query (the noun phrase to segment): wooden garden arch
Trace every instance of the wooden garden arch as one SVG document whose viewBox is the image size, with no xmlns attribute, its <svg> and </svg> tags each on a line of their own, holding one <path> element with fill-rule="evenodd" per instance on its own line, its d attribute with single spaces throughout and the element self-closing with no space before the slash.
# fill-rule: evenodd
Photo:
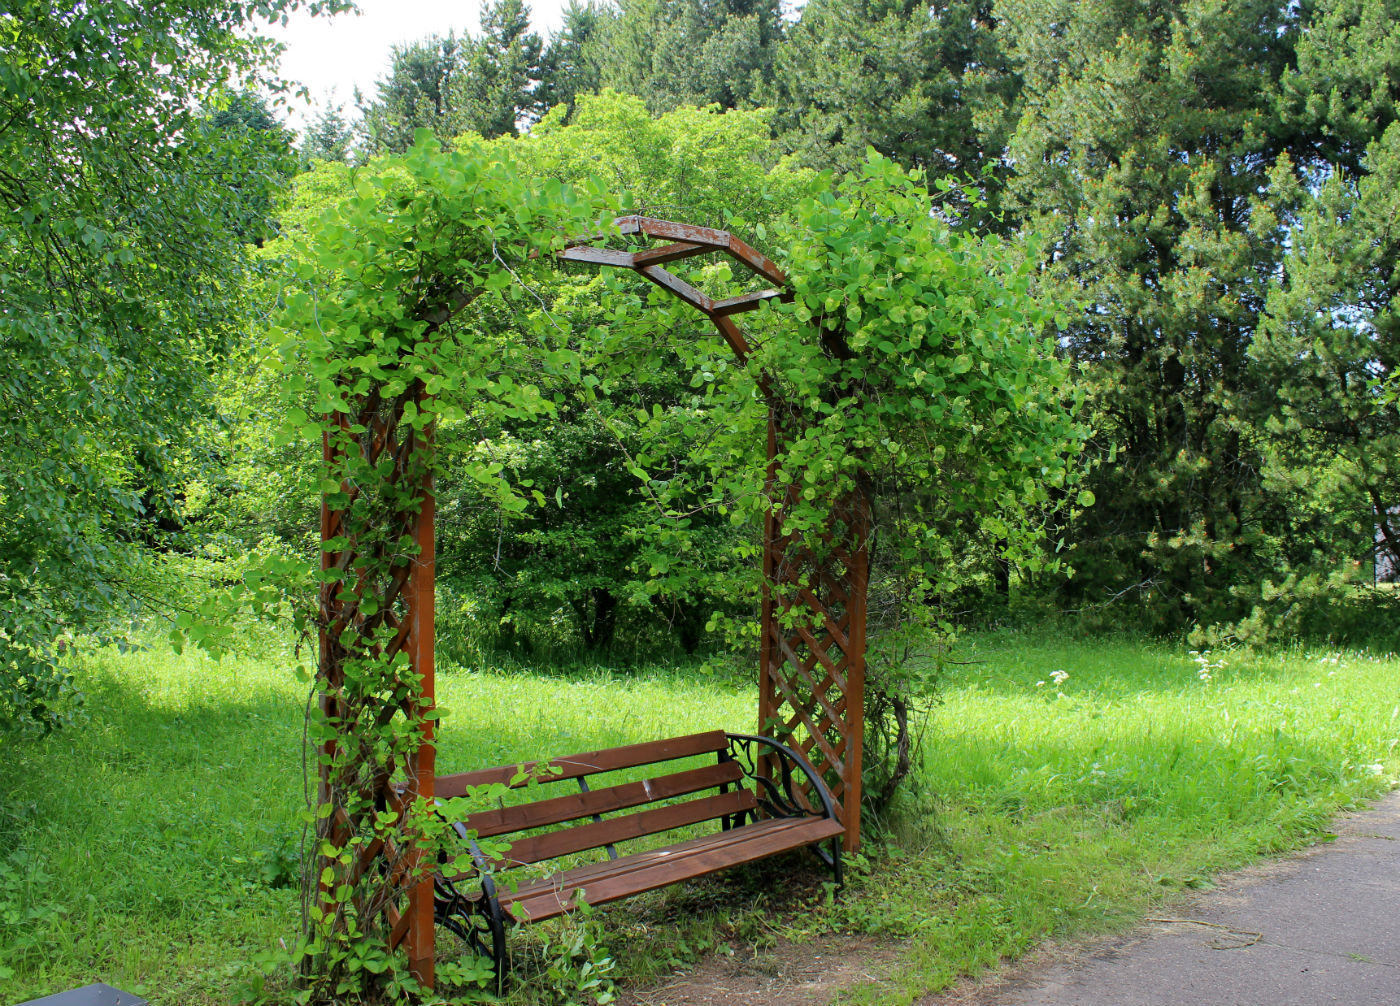
<svg viewBox="0 0 1400 1006">
<path fill-rule="evenodd" d="M 837 503 L 821 555 L 814 553 L 770 511 L 764 528 L 758 733 L 777 734 L 803 753 L 828 784 L 845 831 L 844 846 L 850 852 L 859 846 L 870 515 L 868 499 L 859 491 Z M 733 316 L 791 296 L 785 275 L 764 255 L 726 231 L 640 216 L 627 216 L 615 221 L 621 234 L 645 245 L 632 251 L 606 248 L 603 236 L 576 241 L 557 253 L 558 260 L 632 269 L 708 317 L 740 362 L 747 359 L 751 349 Z M 386 655 L 404 654 L 422 682 L 420 713 L 434 704 L 434 500 L 430 475 L 420 485 L 423 502 L 417 513 L 398 514 L 403 526 L 383 529 L 395 540 L 409 535 L 418 545 L 418 556 L 396 561 L 386 595 L 371 613 L 360 612 L 357 592 L 327 581 L 320 592 L 320 690 L 322 711 L 330 722 L 338 722 L 335 695 L 344 651 L 339 636 L 349 627 L 393 630 Z M 427 397 L 419 386 L 390 404 L 370 395 L 353 414 L 336 413 L 329 422 L 343 431 L 358 431 L 355 440 L 368 463 L 392 459 L 392 479 L 409 479 L 407 460 L 432 434 L 400 421 L 405 405 Z M 433 984 L 435 939 L 432 871 L 408 889 L 408 900 L 360 907 L 387 916 L 390 946 L 405 948 L 413 974 L 426 986 Z M 664 268 L 668 263 L 708 254 L 726 254 L 772 287 L 715 300 Z M 434 797 L 435 763 L 433 719 L 422 725 L 423 742 L 407 772 L 408 790 L 394 790 L 389 778 L 374 779 L 377 799 L 388 803 Z M 765 383 L 769 406 L 767 493 L 778 494 L 779 446 L 802 431 L 801 414 L 777 398 Z M 341 534 L 344 511 L 322 500 L 321 537 L 323 545 Z M 322 552 L 322 568 L 350 573 L 357 565 L 353 548 Z M 428 337 L 467 302 L 459 298 L 427 314 Z M 825 350 L 842 358 L 852 355 L 839 334 L 824 335 Z M 318 835 L 333 838 L 345 823 L 332 817 L 318 824 Z M 320 803 L 329 802 L 328 770 L 324 761 L 320 770 Z M 326 753 L 355 739 L 344 735 L 322 743 Z M 798 480 L 788 481 L 785 502 L 796 499 Z M 360 869 L 385 850 L 370 846 Z M 326 462 L 334 460 L 330 434 L 323 441 Z"/>
</svg>

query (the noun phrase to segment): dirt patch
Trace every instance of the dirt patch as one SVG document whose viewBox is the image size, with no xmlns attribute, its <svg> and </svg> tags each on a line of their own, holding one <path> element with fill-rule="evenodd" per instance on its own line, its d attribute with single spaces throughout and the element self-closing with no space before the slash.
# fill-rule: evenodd
<svg viewBox="0 0 1400 1006">
<path fill-rule="evenodd" d="M 837 992 L 861 984 L 880 981 L 898 956 L 899 946 L 865 937 L 824 937 L 802 942 L 779 940 L 775 946 L 754 952 L 748 947 L 730 954 L 711 953 L 693 970 L 675 975 L 650 988 L 628 988 L 618 999 L 619 1006 L 814 1006 L 826 1006 Z"/>
</svg>

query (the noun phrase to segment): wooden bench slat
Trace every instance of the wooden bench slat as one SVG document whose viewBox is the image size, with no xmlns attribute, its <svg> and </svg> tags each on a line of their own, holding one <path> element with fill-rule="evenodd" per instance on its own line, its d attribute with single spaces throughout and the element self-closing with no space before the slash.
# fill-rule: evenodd
<svg viewBox="0 0 1400 1006">
<path fill-rule="evenodd" d="M 726 761 L 658 777 L 474 814 L 465 819 L 464 825 L 482 838 L 508 834 L 631 808 L 738 782 L 743 776 L 742 767 L 735 761 Z"/>
<path fill-rule="evenodd" d="M 753 809 L 758 805 L 752 790 L 741 789 L 726 793 L 638 812 L 527 838 L 512 843 L 506 859 L 510 865 L 524 865 L 601 847 L 618 842 L 642 837 Z"/>
<path fill-rule="evenodd" d="M 651 852 L 623 858 L 603 866 L 601 870 L 590 867 L 562 873 L 543 881 L 500 896 L 501 903 L 516 919 L 536 921 L 565 913 L 573 908 L 576 892 L 582 888 L 589 905 L 599 905 L 670 884 L 698 877 L 730 865 L 752 861 L 838 836 L 845 831 L 838 821 L 822 818 L 802 818 L 765 821 Z"/>
<path fill-rule="evenodd" d="M 617 859 L 581 865 L 520 887 L 517 892 L 501 895 L 502 903 L 531 896 L 545 890 L 553 889 L 566 880 L 575 886 L 649 867 L 653 864 L 691 853 L 735 843 L 739 828 L 703 835 L 671 845 L 632 853 Z M 742 831 L 749 835 L 788 829 L 806 823 L 808 818 L 782 818 L 750 823 L 742 826 Z"/>
<path fill-rule="evenodd" d="M 540 779 L 545 783 L 576 778 L 598 773 L 648 765 L 723 750 L 727 747 L 728 741 L 725 731 L 715 730 L 681 737 L 553 758 L 548 761 L 554 771 Z M 435 794 L 440 800 L 463 796 L 468 788 L 494 784 L 511 784 L 516 787 L 527 785 L 528 779 L 512 784 L 513 779 L 520 773 L 531 774 L 540 763 L 536 760 L 524 763 L 438 777 L 435 781 Z"/>
</svg>

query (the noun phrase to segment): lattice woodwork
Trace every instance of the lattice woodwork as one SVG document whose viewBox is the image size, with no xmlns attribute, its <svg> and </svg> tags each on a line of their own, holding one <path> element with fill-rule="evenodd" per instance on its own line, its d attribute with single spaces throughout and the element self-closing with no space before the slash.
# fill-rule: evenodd
<svg viewBox="0 0 1400 1006">
<path fill-rule="evenodd" d="M 854 852 L 859 846 L 860 828 L 868 568 L 868 507 L 862 494 L 854 493 L 833 510 L 833 522 L 815 551 L 799 534 L 788 533 L 772 512 L 766 520 L 763 560 L 764 586 L 760 649 L 759 731 L 801 751 L 825 782 L 838 806 L 838 815 L 846 829 L 844 848 Z M 776 416 L 769 415 L 769 493 L 775 493 L 778 434 Z M 800 480 L 794 480 L 786 491 L 786 502 L 796 502 Z M 813 806 L 817 805 L 815 794 L 808 797 Z"/>
<path fill-rule="evenodd" d="M 321 542 L 343 539 L 344 548 L 322 553 L 322 570 L 339 570 L 342 580 L 322 584 L 319 596 L 319 691 L 321 711 L 335 734 L 322 743 L 323 761 L 319 769 L 318 803 L 336 808 L 330 816 L 317 822 L 317 835 L 342 848 L 350 836 L 371 834 L 374 809 L 398 808 L 418 795 L 433 798 L 434 759 L 432 720 L 423 721 L 423 745 L 408 759 L 377 759 L 369 749 L 345 768 L 333 768 L 329 762 L 341 745 L 367 745 L 370 725 L 384 726 L 400 715 L 412 719 L 433 704 L 434 510 L 430 474 L 413 460 L 430 435 L 401 422 L 406 404 L 424 399 L 420 382 L 396 399 L 386 402 L 375 393 L 350 399 L 350 411 L 332 416 L 335 429 L 323 437 L 323 458 L 328 464 L 343 460 L 351 450 L 370 465 L 391 461 L 385 487 L 372 499 L 362 485 L 341 484 L 348 501 L 335 510 L 322 500 Z M 416 853 L 378 839 L 363 849 L 349 882 L 355 883 L 369 870 L 380 871 L 387 881 L 352 902 L 360 929 L 382 925 L 391 948 L 406 944 L 410 963 L 421 982 L 433 979 L 432 869 L 420 869 Z M 423 679 L 422 697 L 415 701 L 411 687 L 351 699 L 344 687 L 347 663 L 367 657 L 391 659 L 401 652 L 408 658 L 401 680 Z M 402 510 L 392 500 L 404 485 L 415 485 L 419 508 Z M 418 543 L 417 555 L 400 550 L 404 539 Z M 323 905 L 331 902 L 323 885 L 316 894 Z M 315 871 L 317 876 L 335 863 L 324 859 Z"/>
</svg>

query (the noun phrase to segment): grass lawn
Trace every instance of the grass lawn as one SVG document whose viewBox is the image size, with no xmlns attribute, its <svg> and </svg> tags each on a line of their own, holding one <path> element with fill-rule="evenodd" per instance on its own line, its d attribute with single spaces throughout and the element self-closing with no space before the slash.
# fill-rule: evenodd
<svg viewBox="0 0 1400 1006">
<path fill-rule="evenodd" d="M 1317 837 L 1332 812 L 1385 790 L 1400 769 L 1400 660 L 1351 652 L 1296 652 L 1256 658 L 1228 655 L 1205 682 L 1184 650 L 1122 640 L 1099 641 L 1001 633 L 969 638 L 928 727 L 920 785 L 839 902 L 787 919 L 789 936 L 845 930 L 888 935 L 903 947 L 894 983 L 850 992 L 852 1002 L 898 1002 L 1022 951 L 1048 935 L 1077 935 L 1122 925 L 1182 887 L 1206 885 L 1213 872 Z M 300 744 L 304 687 L 290 673 L 293 657 L 206 660 L 156 649 L 123 655 L 110 650 L 85 656 L 78 671 L 91 713 L 87 723 L 41 742 L 9 743 L 0 770 L 0 1004 L 98 980 L 143 993 L 158 1004 L 228 1004 L 254 955 L 293 935 L 298 925 L 294 862 L 302 788 Z M 752 728 L 753 691 L 672 668 L 615 673 L 585 667 L 564 675 L 501 671 L 440 673 L 439 699 L 446 708 L 438 765 L 445 772 L 716 727 Z M 644 977 L 721 940 L 747 938 L 756 908 L 721 904 L 674 922 L 697 898 L 681 890 L 601 916 L 620 974 Z"/>
</svg>

